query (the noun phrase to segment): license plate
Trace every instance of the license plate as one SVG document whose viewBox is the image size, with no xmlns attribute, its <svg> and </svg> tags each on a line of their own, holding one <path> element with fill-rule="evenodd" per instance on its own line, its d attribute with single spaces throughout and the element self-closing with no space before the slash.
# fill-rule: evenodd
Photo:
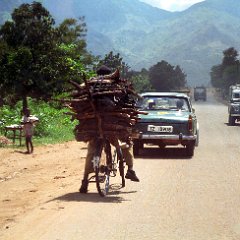
<svg viewBox="0 0 240 240">
<path fill-rule="evenodd" d="M 148 126 L 147 130 L 151 132 L 163 132 L 172 133 L 173 131 L 173 127 L 171 126 L 162 126 L 148 125 Z"/>
</svg>

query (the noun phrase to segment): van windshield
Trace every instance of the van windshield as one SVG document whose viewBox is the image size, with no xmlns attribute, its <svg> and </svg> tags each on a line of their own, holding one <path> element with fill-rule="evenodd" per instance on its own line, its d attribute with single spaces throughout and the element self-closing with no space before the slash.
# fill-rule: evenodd
<svg viewBox="0 0 240 240">
<path fill-rule="evenodd" d="M 233 98 L 236 99 L 240 99 L 240 92 L 233 92 Z"/>
</svg>

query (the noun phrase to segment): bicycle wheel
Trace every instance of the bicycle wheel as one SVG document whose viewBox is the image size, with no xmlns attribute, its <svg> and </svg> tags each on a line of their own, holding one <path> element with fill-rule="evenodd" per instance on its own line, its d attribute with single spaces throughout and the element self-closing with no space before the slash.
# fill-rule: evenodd
<svg viewBox="0 0 240 240">
<path fill-rule="evenodd" d="M 96 153 L 93 160 L 93 164 L 95 173 L 96 185 L 99 195 L 103 197 L 106 196 L 109 191 L 110 170 L 108 166 L 109 159 L 111 156 L 111 152 L 110 145 L 108 141 L 104 142 L 105 141 L 101 140 L 97 142 Z M 105 154 L 101 154 L 103 153 L 103 147 L 105 150 Z"/>
<path fill-rule="evenodd" d="M 119 163 L 119 170 L 122 182 L 122 187 L 125 187 L 125 182 L 124 167 L 125 167 L 124 164 L 124 160 L 121 148 L 119 147 L 120 148 L 116 148 L 118 160 L 119 161 L 118 165 Z"/>
</svg>

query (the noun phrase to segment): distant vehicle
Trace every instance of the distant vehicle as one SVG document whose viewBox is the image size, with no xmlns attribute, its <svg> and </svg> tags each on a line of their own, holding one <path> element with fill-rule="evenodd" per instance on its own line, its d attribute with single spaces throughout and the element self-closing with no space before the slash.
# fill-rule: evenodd
<svg viewBox="0 0 240 240">
<path fill-rule="evenodd" d="M 207 99 L 207 94 L 206 87 L 200 86 L 202 87 L 195 87 L 194 90 L 194 100 L 196 101 L 201 100 L 206 101 Z"/>
<path fill-rule="evenodd" d="M 147 92 L 141 94 L 141 99 L 138 104 L 141 110 L 148 113 L 148 115 L 139 115 L 140 119 L 136 125 L 135 130 L 138 133 L 133 141 L 134 143 L 133 147 L 134 155 L 139 155 L 139 151 L 144 148 L 144 144 L 152 144 L 157 145 L 162 148 L 168 145 L 183 145 L 186 149 L 186 156 L 191 157 L 194 155 L 195 146 L 198 146 L 199 138 L 199 129 L 197 120 L 194 109 L 193 109 L 190 101 L 190 97 L 183 93 L 163 92 Z"/>
<path fill-rule="evenodd" d="M 233 85 L 229 87 L 229 99 L 228 112 L 229 116 L 228 121 L 229 125 L 231 126 L 235 125 L 236 120 L 240 120 L 240 86 L 238 83 L 237 85 Z"/>
</svg>

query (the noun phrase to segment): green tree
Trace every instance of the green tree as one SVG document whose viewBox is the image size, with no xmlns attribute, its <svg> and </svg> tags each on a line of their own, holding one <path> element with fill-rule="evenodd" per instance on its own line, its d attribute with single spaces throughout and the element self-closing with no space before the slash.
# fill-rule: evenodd
<svg viewBox="0 0 240 240">
<path fill-rule="evenodd" d="M 147 91 L 153 91 L 154 89 L 152 85 L 149 80 L 149 77 L 148 70 L 147 70 L 143 68 L 140 72 L 136 71 L 132 71 L 128 72 L 127 79 L 128 77 L 133 84 L 135 90 L 139 93 Z"/>
<path fill-rule="evenodd" d="M 237 58 L 238 57 L 238 53 L 236 49 L 232 47 L 229 48 L 223 51 L 223 55 L 224 55 L 223 57 L 222 64 L 224 68 L 228 66 L 238 64 L 239 62 Z"/>
<path fill-rule="evenodd" d="M 238 53 L 236 49 L 232 47 L 229 48 L 223 51 L 223 55 L 222 62 L 220 65 L 216 65 L 211 68 L 210 77 L 211 75 L 211 82 L 214 87 L 221 88 L 224 94 L 228 93 L 229 86 L 235 84 L 240 83 L 240 64 L 238 58 Z"/>
<path fill-rule="evenodd" d="M 218 88 L 222 88 L 223 84 L 222 73 L 223 72 L 222 65 L 216 65 L 212 67 L 211 70 L 210 74 L 211 78 L 211 83 L 213 87 Z"/>
<path fill-rule="evenodd" d="M 39 50 L 47 52 L 52 46 L 55 39 L 55 33 L 53 28 L 54 20 L 48 11 L 38 2 L 34 2 L 31 4 L 23 4 L 18 8 L 15 9 L 12 14 L 12 21 L 7 21 L 2 27 L 0 32 L 2 39 L 6 41 L 8 45 L 13 47 L 20 46 L 25 46 L 35 50 L 35 51 Z"/>
<path fill-rule="evenodd" d="M 235 65 L 231 65 L 225 68 L 223 72 L 222 79 L 224 84 L 223 85 L 224 88 L 227 89 L 228 89 L 230 85 L 234 85 L 235 84 L 240 83 L 240 72 L 240 68 L 239 64 L 233 64 Z"/>
<path fill-rule="evenodd" d="M 80 46 L 80 50 L 84 49 L 86 47 L 86 43 L 83 38 L 86 36 L 87 29 L 86 28 L 86 24 L 84 21 L 84 17 L 80 17 L 78 20 L 72 18 L 66 19 L 61 23 L 57 29 L 59 34 L 59 38 L 58 39 L 61 43 L 70 44 L 79 44 Z"/>
<path fill-rule="evenodd" d="M 58 40 L 60 48 L 64 53 L 64 54 L 70 67 L 69 75 L 68 73 L 67 78 L 70 80 L 81 81 L 83 72 L 86 76 L 90 71 L 91 76 L 93 72 L 93 65 L 98 63 L 98 58 L 94 56 L 87 51 L 85 38 L 87 30 L 86 28 L 86 24 L 84 21 L 84 17 L 80 17 L 79 19 L 66 19 L 61 23 L 57 29 L 58 35 Z"/>
<path fill-rule="evenodd" d="M 12 13 L 12 21 L 8 21 L 0 28 L 0 37 L 2 41 L 6 42 L 9 48 L 9 52 L 5 56 L 6 63 L 2 62 L 5 67 L 5 74 L 4 81 L 2 85 L 2 90 L 8 91 L 15 94 L 15 101 L 22 97 L 23 102 L 23 108 L 27 108 L 27 96 L 31 96 L 35 97 L 41 93 L 46 93 L 46 84 L 42 85 L 45 81 L 49 81 L 49 78 L 44 80 L 43 75 L 39 76 L 39 69 L 41 67 L 41 60 L 53 49 L 55 38 L 55 33 L 53 27 L 54 21 L 47 10 L 39 3 L 34 2 L 31 4 L 23 4 Z"/>
<path fill-rule="evenodd" d="M 54 26 L 54 20 L 48 11 L 38 1 L 31 4 L 23 4 L 12 13 L 12 21 L 7 22 L 0 28 L 0 41 L 7 46 L 7 51 L 4 52 L 0 60 L 3 71 L 3 79 L 0 88 L 0 93 L 7 99 L 6 93 L 11 93 L 11 101 L 16 102 L 21 98 L 23 101 L 23 108 L 27 108 L 27 97 L 29 97 L 46 100 L 56 94 L 63 92 L 67 87 L 67 80 L 78 78 L 80 71 L 85 71 L 84 64 L 90 64 L 92 60 L 91 55 L 87 53 L 84 35 L 86 31 L 84 23 L 71 19 L 66 20 L 56 28 Z"/>
<path fill-rule="evenodd" d="M 230 85 L 236 84 L 239 83 L 240 77 L 240 69 L 238 57 L 239 54 L 235 48 L 232 47 L 227 49 L 223 52 L 222 68 L 223 70 L 222 74 L 223 88 L 228 89 Z"/>
<path fill-rule="evenodd" d="M 185 77 L 186 79 L 186 76 L 179 66 L 174 67 L 167 62 L 163 61 L 159 62 L 155 65 L 149 68 L 149 78 L 150 82 L 154 88 L 158 91 L 167 91 L 178 90 L 181 88 L 185 87 L 186 82 Z"/>
<path fill-rule="evenodd" d="M 136 75 L 131 78 L 131 82 L 133 83 L 133 88 L 134 86 L 135 91 L 139 93 L 147 91 L 152 91 L 154 90 L 150 82 L 149 83 L 149 79 L 145 76 L 140 74 L 138 75 Z"/>
<path fill-rule="evenodd" d="M 0 25 L 4 24 L 4 22 L 11 19 L 11 9 L 13 9 L 20 5 L 23 2 L 20 0 L 1 0 L 0 3 Z"/>
<path fill-rule="evenodd" d="M 6 54 L 8 51 L 8 47 L 6 43 L 0 40 L 0 107 L 2 106 L 4 102 L 4 98 L 3 96 L 7 95 L 4 92 L 4 82 L 6 69 L 5 68 L 5 64 L 2 64 L 6 62 L 6 57 L 5 59 Z"/>
<path fill-rule="evenodd" d="M 120 70 L 122 77 L 126 77 L 128 72 L 130 68 L 127 64 L 127 63 L 124 62 L 122 57 L 121 57 L 119 53 L 115 54 L 111 51 L 109 53 L 105 55 L 105 57 L 101 60 L 100 60 L 98 65 L 96 66 L 98 67 L 102 65 L 106 65 L 107 66 L 113 71 L 117 69 L 118 68 Z"/>
<path fill-rule="evenodd" d="M 180 89 L 184 87 L 185 87 L 186 83 L 186 78 L 187 76 L 180 67 L 178 64 L 174 69 L 174 81 L 175 89 Z"/>
</svg>

